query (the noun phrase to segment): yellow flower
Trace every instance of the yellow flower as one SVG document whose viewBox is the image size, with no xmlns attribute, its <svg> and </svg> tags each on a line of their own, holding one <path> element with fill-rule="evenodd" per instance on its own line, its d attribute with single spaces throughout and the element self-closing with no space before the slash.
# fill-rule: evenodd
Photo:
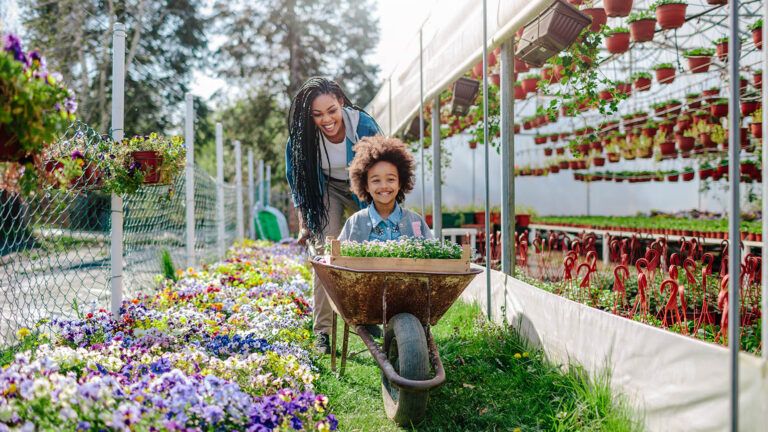
<svg viewBox="0 0 768 432">
<path fill-rule="evenodd" d="M 519 427 L 517 427 L 513 429 L 513 432 L 521 432 L 521 428 Z"/>
<path fill-rule="evenodd" d="M 527 358 L 529 357 L 529 353 L 528 352 L 524 352 L 522 355 L 522 357 Z"/>
<path fill-rule="evenodd" d="M 513 357 L 516 359 L 519 359 L 523 356 L 519 353 L 515 353 Z"/>
<path fill-rule="evenodd" d="M 25 339 L 31 333 L 29 329 L 25 327 L 21 327 L 17 332 L 17 337 L 21 340 Z"/>
</svg>

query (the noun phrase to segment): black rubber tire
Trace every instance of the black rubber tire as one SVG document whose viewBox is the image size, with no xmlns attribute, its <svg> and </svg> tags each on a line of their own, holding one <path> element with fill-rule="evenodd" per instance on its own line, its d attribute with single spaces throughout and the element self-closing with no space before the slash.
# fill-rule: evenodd
<svg viewBox="0 0 768 432">
<path fill-rule="evenodd" d="M 415 380 L 429 380 L 430 370 L 429 353 L 424 328 L 417 318 L 410 314 L 402 313 L 395 316 L 388 322 L 384 337 L 384 351 L 396 372 L 404 378 Z M 386 415 L 393 421 L 402 426 L 407 426 L 418 423 L 424 417 L 429 397 L 429 391 L 415 392 L 397 388 L 390 384 L 382 372 L 382 393 Z"/>
</svg>

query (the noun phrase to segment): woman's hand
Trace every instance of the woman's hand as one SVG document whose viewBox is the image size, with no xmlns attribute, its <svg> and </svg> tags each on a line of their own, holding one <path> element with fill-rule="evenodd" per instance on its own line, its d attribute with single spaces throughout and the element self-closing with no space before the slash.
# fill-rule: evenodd
<svg viewBox="0 0 768 432">
<path fill-rule="evenodd" d="M 297 239 L 298 243 L 303 246 L 307 246 L 307 243 L 310 237 L 310 232 L 305 226 L 304 220 L 303 220 L 301 212 L 297 210 L 297 214 L 299 222 L 299 235 Z"/>
</svg>

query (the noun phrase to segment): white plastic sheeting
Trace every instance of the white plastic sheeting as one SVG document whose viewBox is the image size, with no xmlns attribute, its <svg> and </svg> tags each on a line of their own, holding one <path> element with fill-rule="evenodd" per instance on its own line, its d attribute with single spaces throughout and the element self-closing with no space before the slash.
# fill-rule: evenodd
<svg viewBox="0 0 768 432">
<path fill-rule="evenodd" d="M 492 301 L 494 321 L 501 322 L 505 318 L 536 346 L 542 347 L 551 360 L 566 363 L 574 361 L 593 373 L 608 368 L 612 371 L 612 387 L 627 396 L 635 408 L 645 416 L 646 427 L 653 431 L 721 431 L 729 429 L 729 352 L 725 348 L 642 324 L 589 307 L 539 289 L 497 271 L 492 271 Z M 742 353 L 739 359 L 739 380 L 740 390 L 739 431 L 764 431 L 768 422 L 768 363 L 754 356 Z M 486 297 L 485 276 L 476 278 L 463 294 L 462 300 L 478 303 L 485 311 Z"/>
<path fill-rule="evenodd" d="M 482 0 L 446 0 L 438 2 L 421 28 L 422 35 L 424 100 L 428 101 L 481 60 L 483 39 L 482 32 Z M 385 133 L 389 135 L 403 128 L 411 118 L 418 114 L 420 89 L 419 84 L 419 35 L 417 30 L 411 43 L 403 47 L 402 60 L 394 70 L 366 109 L 378 121 Z M 488 44 L 492 49 L 513 35 L 516 30 L 527 23 L 554 2 L 553 0 L 488 0 Z"/>
</svg>

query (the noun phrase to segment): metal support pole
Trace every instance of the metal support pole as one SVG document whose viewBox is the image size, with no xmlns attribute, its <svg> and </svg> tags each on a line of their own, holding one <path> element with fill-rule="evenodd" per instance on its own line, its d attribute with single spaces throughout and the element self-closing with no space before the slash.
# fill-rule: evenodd
<svg viewBox="0 0 768 432">
<path fill-rule="evenodd" d="M 761 317 L 765 317 L 768 312 L 768 258 L 768 216 L 762 216 L 762 233 L 763 241 L 761 266 L 762 264 L 761 291 Z M 762 179 L 768 179 L 768 145 L 765 144 L 768 139 L 768 91 L 763 91 L 762 94 L 762 136 L 761 142 L 762 150 Z M 768 360 L 768 319 L 763 318 L 761 322 L 762 356 L 763 360 Z M 768 215 L 768 185 L 764 184 L 762 190 L 762 215 Z M 768 49 L 763 45 L 762 52 L 762 69 L 764 74 L 768 74 Z M 768 2 L 763 1 L 763 19 L 764 23 L 768 23 Z M 768 41 L 768 26 L 762 25 L 763 41 Z"/>
<path fill-rule="evenodd" d="M 254 165 L 253 150 L 248 148 L 247 162 L 248 188 L 248 198 L 247 202 L 248 206 L 248 212 L 246 213 L 248 216 L 248 234 L 249 238 L 254 239 L 256 238 L 255 232 L 254 215 L 255 217 L 254 210 L 255 206 L 254 202 L 255 198 L 254 171 Z"/>
<path fill-rule="evenodd" d="M 265 173 L 264 160 L 260 158 L 258 167 L 259 179 L 259 208 L 263 208 L 265 205 L 265 192 L 264 188 L 265 184 Z"/>
<path fill-rule="evenodd" d="M 501 158 L 502 194 L 501 199 L 502 203 L 501 216 L 501 245 L 502 249 L 501 266 L 502 272 L 509 275 L 514 275 L 515 257 L 514 249 L 515 245 L 515 212 L 514 179 L 514 111 L 513 79 L 514 63 L 514 40 L 509 40 L 502 45 L 501 52 L 500 120 L 501 126 Z"/>
<path fill-rule="evenodd" d="M 223 257 L 226 252 L 225 226 L 224 199 L 224 159 L 223 154 L 224 150 L 223 143 L 223 129 L 221 123 L 216 123 L 215 135 L 217 178 L 216 176 L 217 194 L 217 200 L 216 204 L 217 216 L 217 240 L 219 257 Z"/>
<path fill-rule="evenodd" d="M 236 197 L 236 233 L 238 242 L 244 240 L 244 226 L 243 203 L 242 171 L 242 164 L 241 143 L 238 141 L 234 141 L 235 161 L 235 169 L 236 177 L 235 175 Z"/>
<path fill-rule="evenodd" d="M 485 161 L 484 168 L 485 194 L 485 238 L 486 260 L 485 259 L 486 273 L 487 316 L 490 321 L 492 317 L 491 292 L 491 249 L 490 245 L 491 241 L 490 212 L 489 171 L 489 146 L 488 119 L 489 115 L 488 104 L 488 79 L 487 75 L 488 69 L 487 59 L 488 55 L 487 52 L 488 48 L 487 43 L 488 39 L 487 32 L 487 0 L 483 0 L 483 57 L 482 61 L 483 83 L 483 113 L 484 157 Z"/>
<path fill-rule="evenodd" d="M 441 175 L 441 147 L 440 124 L 440 97 L 439 94 L 434 98 L 434 104 L 432 114 L 432 136 L 433 192 L 433 222 L 432 226 L 435 238 L 442 240 L 442 222 L 441 217 L 442 195 L 441 190 L 442 186 Z"/>
<path fill-rule="evenodd" d="M 389 100 L 388 107 L 388 131 L 387 135 L 391 136 L 393 133 L 392 126 L 393 122 L 392 113 L 392 82 L 391 75 L 388 79 L 388 102 Z"/>
<path fill-rule="evenodd" d="M 269 207 L 271 204 L 271 165 L 266 165 L 265 188 L 265 207 Z"/>
<path fill-rule="evenodd" d="M 124 92 L 125 70 L 125 45 L 126 31 L 123 23 L 116 23 L 113 30 L 112 87 L 111 127 L 112 136 L 115 142 L 122 141 L 124 134 Z M 122 196 L 112 193 L 111 198 L 111 243 L 110 250 L 111 272 L 110 280 L 111 290 L 111 312 L 116 318 L 119 314 L 122 301 L 123 283 L 123 202 Z"/>
<path fill-rule="evenodd" d="M 187 267 L 194 267 L 196 263 L 195 256 L 195 193 L 194 170 L 194 108 L 193 95 L 187 92 L 186 97 L 185 134 L 186 156 L 185 177 L 186 195 L 185 199 L 186 217 L 186 245 Z"/>
<path fill-rule="evenodd" d="M 738 26 L 738 14 L 739 0 L 730 0 L 728 21 L 730 30 L 729 41 L 728 70 L 730 78 L 729 113 L 728 119 L 729 123 L 729 182 L 730 192 L 729 215 L 729 256 L 728 319 L 729 323 L 728 332 L 728 339 L 730 354 L 730 412 L 731 416 L 730 431 L 738 432 L 739 402 L 739 376 L 738 357 L 740 346 L 740 318 L 739 314 L 740 272 L 741 259 L 740 254 L 740 161 L 740 80 L 739 70 L 740 44 Z"/>
<path fill-rule="evenodd" d="M 424 103 L 423 80 L 423 47 L 422 42 L 423 33 L 421 28 L 419 34 L 419 81 L 420 97 L 419 120 L 419 147 L 421 170 L 421 214 L 424 215 L 426 208 L 426 201 L 425 176 L 426 172 L 424 152 Z"/>
</svg>

